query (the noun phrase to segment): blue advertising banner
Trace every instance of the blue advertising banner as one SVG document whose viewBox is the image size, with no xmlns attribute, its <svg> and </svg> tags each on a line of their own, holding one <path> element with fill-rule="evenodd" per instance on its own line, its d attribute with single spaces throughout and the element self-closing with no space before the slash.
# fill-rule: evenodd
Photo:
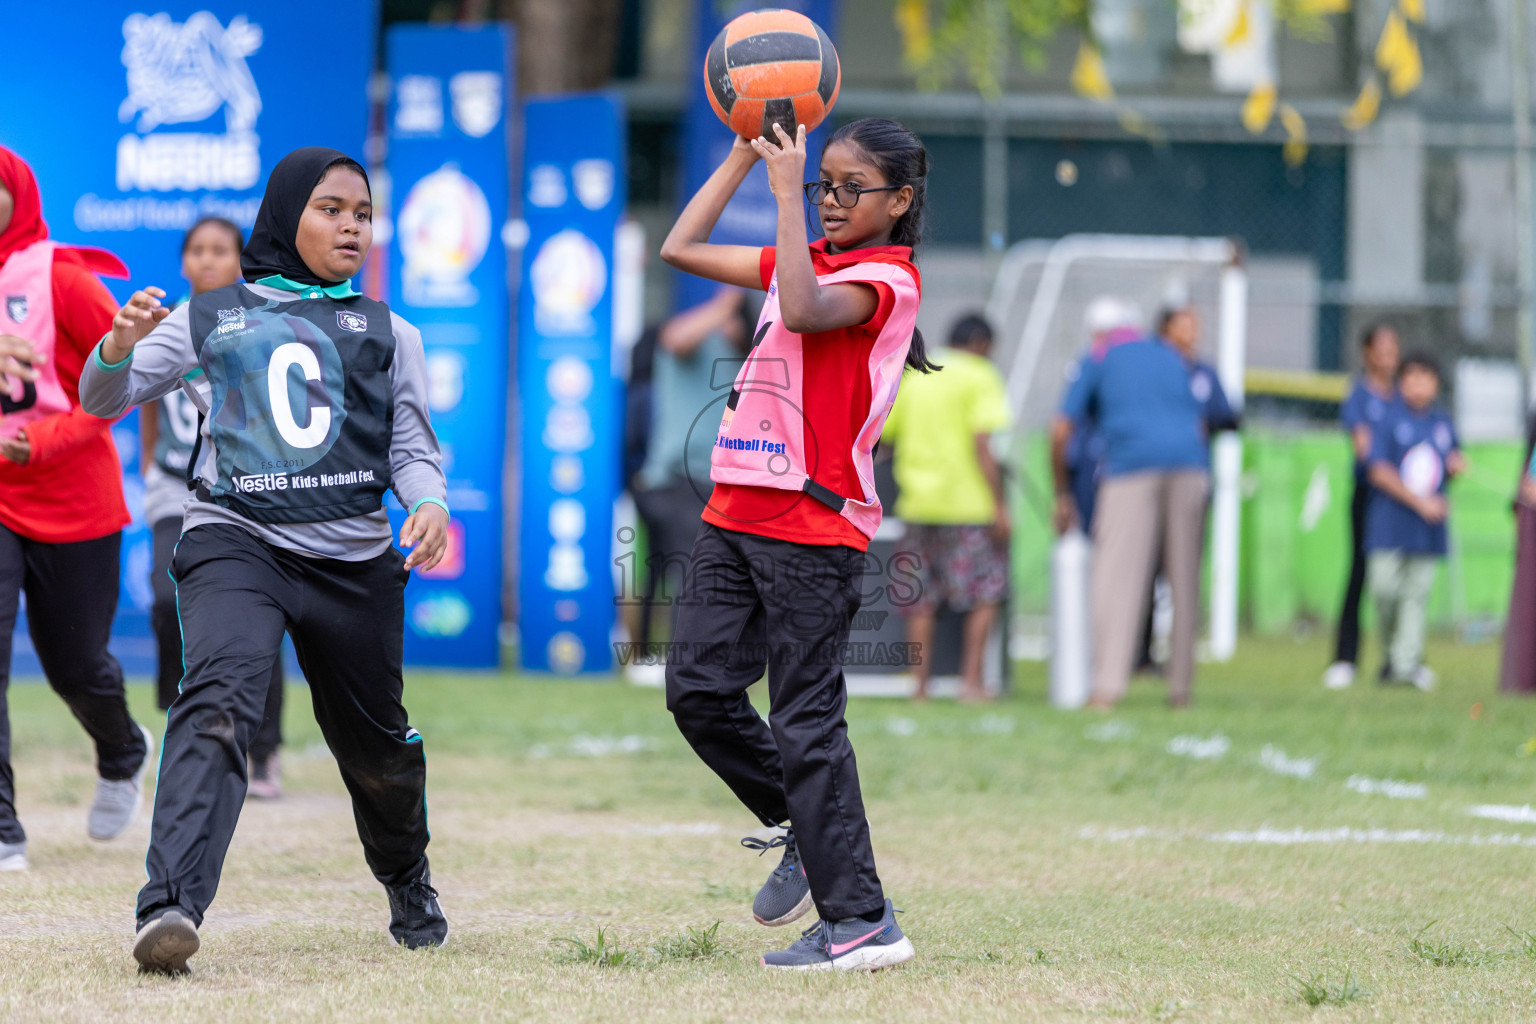
<svg viewBox="0 0 1536 1024">
<path fill-rule="evenodd" d="M 733 0 L 727 4 L 709 0 L 697 0 L 697 34 L 694 41 L 694 61 L 689 72 L 689 101 L 683 135 L 685 173 L 679 207 L 686 203 L 725 159 L 736 136 L 715 115 L 704 87 L 702 71 L 710 44 L 725 25 L 738 16 L 766 5 L 752 0 Z M 766 168 L 759 160 L 723 212 L 710 238 L 714 243 L 765 246 L 774 244 L 778 208 L 769 190 Z M 770 6 L 802 13 L 822 27 L 833 43 L 837 44 L 837 0 L 777 0 Z M 683 310 L 709 300 L 718 290 L 718 284 L 679 271 L 674 306 Z M 807 174 L 812 175 L 818 164 L 821 146 L 831 127 L 826 121 L 807 137 Z"/>
<path fill-rule="evenodd" d="M 327 144 L 362 158 L 367 124 L 367 83 L 373 60 L 377 8 L 374 0 L 264 0 L 259 4 L 212 0 L 141 5 L 133 0 L 78 0 L 67 5 L 6 3 L 3 17 L 6 52 L 0 71 L 0 142 L 26 159 L 36 172 L 52 237 L 60 241 L 104 247 L 124 258 L 133 280 L 106 282 L 121 300 L 135 288 L 154 283 L 175 297 L 184 292 L 179 253 L 183 231 L 202 215 L 220 215 L 249 230 L 270 168 L 287 152 L 302 145 Z M 124 487 L 135 523 L 124 532 L 122 587 L 112 647 L 131 673 L 151 672 L 155 653 L 148 629 L 152 556 L 149 525 L 143 522 L 136 415 L 112 427 L 125 472 Z M 24 631 L 17 632 L 16 672 L 37 672 Z M 316 25 L 345 26 L 343 31 L 316 31 Z"/>
<path fill-rule="evenodd" d="M 386 33 L 386 67 L 392 86 L 387 122 L 387 158 L 394 218 L 388 272 L 390 306 L 422 331 L 429 379 L 428 408 L 441 445 L 451 513 L 448 553 L 440 567 L 413 580 L 406 590 L 406 664 L 496 669 L 500 656 L 503 470 L 509 330 L 506 250 L 501 238 L 509 201 L 508 116 L 511 111 L 512 39 L 510 28 L 401 25 Z M 397 528 L 405 513 L 392 512 Z"/>
<path fill-rule="evenodd" d="M 522 667 L 567 675 L 611 670 L 610 632 L 615 616 L 612 565 L 612 510 L 619 483 L 622 427 L 618 385 L 612 370 L 614 238 L 625 205 L 624 113 L 618 100 L 598 94 L 526 103 L 523 210 L 528 229 L 519 302 L 519 360 L 522 486 L 519 598 Z"/>
</svg>

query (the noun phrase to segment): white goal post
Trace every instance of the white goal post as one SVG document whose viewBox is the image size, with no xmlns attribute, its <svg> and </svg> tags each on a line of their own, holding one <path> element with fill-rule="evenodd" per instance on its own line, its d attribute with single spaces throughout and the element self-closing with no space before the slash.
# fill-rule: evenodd
<svg viewBox="0 0 1536 1024">
<path fill-rule="evenodd" d="M 995 356 L 1007 382 L 1008 397 L 1020 431 L 1043 427 L 1056 409 L 1064 357 L 1075 358 L 1088 344 L 1082 330 L 1081 306 L 1104 293 L 1137 302 L 1148 314 L 1174 294 L 1206 310 L 1205 323 L 1215 325 L 1215 360 L 1220 381 L 1235 411 L 1243 406 L 1248 313 L 1248 285 L 1242 244 L 1234 239 L 1081 234 L 1050 241 L 1023 241 L 1009 248 L 1000 265 L 986 312 L 999 330 Z M 1231 660 L 1237 641 L 1242 438 L 1225 432 L 1213 443 L 1210 613 L 1208 649 L 1215 661 Z"/>
</svg>

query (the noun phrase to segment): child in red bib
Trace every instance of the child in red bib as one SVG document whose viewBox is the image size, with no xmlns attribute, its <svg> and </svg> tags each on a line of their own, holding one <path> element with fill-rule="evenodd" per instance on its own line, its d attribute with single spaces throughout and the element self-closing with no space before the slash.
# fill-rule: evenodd
<svg viewBox="0 0 1536 1024">
<path fill-rule="evenodd" d="M 110 423 L 81 411 L 77 385 L 82 367 L 100 336 L 110 328 L 116 302 L 97 276 L 128 277 L 119 258 L 101 250 L 60 244 L 49 237 L 34 173 L 21 157 L 0 145 L 0 871 L 27 868 L 26 837 L 14 807 L 6 694 L 20 597 L 26 594 L 27 628 L 47 680 L 94 741 L 98 780 L 86 830 L 96 840 L 120 837 L 138 812 L 153 738 L 129 716 L 121 667 L 107 647 L 118 599 L 122 529 L 129 521 Z"/>
<path fill-rule="evenodd" d="M 684 210 L 662 248 L 662 257 L 681 270 L 724 283 L 768 291 L 751 352 L 739 367 L 715 440 L 709 473 L 713 488 L 679 601 L 667 672 L 667 701 L 685 738 L 765 826 L 790 825 L 788 833 L 771 841 L 743 840 L 750 849 L 785 848 L 783 860 L 754 901 L 754 917 L 766 926 L 789 924 L 815 905 L 821 919 L 788 949 L 763 956 L 763 966 L 788 969 L 880 968 L 912 957 L 876 872 L 852 748 L 847 738 L 842 651 L 861 598 L 864 553 L 881 520 L 871 458 L 905 367 L 931 370 L 915 325 L 921 282 L 910 256 L 920 237 L 926 187 L 927 155 L 918 137 L 894 122 L 869 117 L 840 128 L 826 144 L 817 181 L 804 182 L 805 131 L 737 142 L 726 160 Z M 765 160 L 779 208 L 776 247 L 715 246 L 706 241 L 722 210 L 758 157 Z M 765 723 L 745 694 L 767 667 L 772 708 Z M 825 238 L 808 245 L 801 194 L 816 208 Z"/>
</svg>

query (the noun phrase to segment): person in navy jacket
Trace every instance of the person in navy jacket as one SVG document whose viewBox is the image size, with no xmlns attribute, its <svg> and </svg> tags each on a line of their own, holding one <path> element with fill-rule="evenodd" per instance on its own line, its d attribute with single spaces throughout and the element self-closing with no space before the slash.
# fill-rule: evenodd
<svg viewBox="0 0 1536 1024">
<path fill-rule="evenodd" d="M 1447 554 L 1447 484 L 1466 468 L 1457 436 L 1449 417 L 1434 403 L 1439 389 L 1439 369 L 1432 357 L 1417 355 L 1404 360 L 1399 376 L 1400 399 L 1389 405 L 1374 432 L 1368 463 L 1369 480 L 1376 492 L 1367 513 L 1365 536 L 1368 583 L 1377 606 L 1387 660 L 1383 682 L 1410 683 L 1422 690 L 1433 689 L 1436 677 L 1424 662 L 1424 635 L 1427 604 L 1439 562 Z"/>
<path fill-rule="evenodd" d="M 1341 409 L 1341 419 L 1354 455 L 1354 483 L 1350 509 L 1351 539 L 1350 570 L 1337 628 L 1334 661 L 1324 674 L 1324 684 L 1331 689 L 1345 689 L 1354 682 L 1359 647 L 1361 598 L 1364 591 L 1366 574 L 1365 525 L 1372 494 L 1367 468 L 1374 432 L 1388 408 L 1397 398 L 1396 379 L 1400 358 L 1399 333 L 1388 323 L 1376 323 L 1367 327 L 1361 335 L 1362 372 Z"/>
</svg>

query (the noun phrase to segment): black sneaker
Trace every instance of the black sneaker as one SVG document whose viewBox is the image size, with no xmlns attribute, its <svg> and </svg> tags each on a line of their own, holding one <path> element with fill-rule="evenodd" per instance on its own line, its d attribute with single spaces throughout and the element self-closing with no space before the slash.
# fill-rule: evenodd
<svg viewBox="0 0 1536 1024">
<path fill-rule="evenodd" d="M 783 847 L 785 852 L 781 861 L 759 891 L 753 903 L 753 916 L 758 923 L 771 927 L 783 926 L 794 922 L 809 911 L 813 901 L 792 828 L 784 834 L 766 841 L 751 837 L 742 838 L 741 843 L 744 847 L 758 851 L 760 856 L 774 848 Z"/>
<path fill-rule="evenodd" d="M 446 944 L 449 931 L 448 923 L 439 904 L 437 891 L 431 886 L 429 869 L 424 869 L 418 877 L 399 886 L 387 887 L 391 916 L 389 931 L 395 941 L 409 949 L 440 947 Z"/>
<path fill-rule="evenodd" d="M 139 964 L 139 972 L 172 975 L 186 975 L 192 972 L 186 961 L 199 949 L 200 941 L 196 927 L 188 917 L 177 908 L 168 908 L 139 925 L 132 954 Z"/>
</svg>

